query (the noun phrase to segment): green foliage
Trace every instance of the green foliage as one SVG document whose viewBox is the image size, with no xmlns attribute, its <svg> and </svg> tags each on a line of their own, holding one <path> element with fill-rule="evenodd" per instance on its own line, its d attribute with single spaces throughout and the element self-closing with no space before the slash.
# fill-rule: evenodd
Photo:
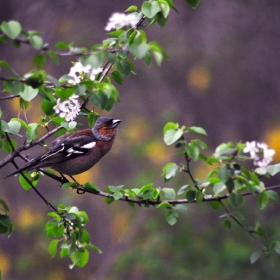
<svg viewBox="0 0 280 280">
<path fill-rule="evenodd" d="M 52 258 L 56 256 L 59 245 L 60 247 L 60 257 L 62 258 L 68 256 L 72 261 L 70 268 L 77 266 L 82 267 L 86 265 L 89 259 L 89 249 L 96 251 L 101 254 L 101 252 L 98 248 L 91 244 L 90 239 L 89 233 L 83 228 L 89 221 L 87 214 L 83 211 L 79 211 L 77 207 L 66 206 L 61 203 L 58 207 L 58 213 L 50 212 L 48 215 L 54 218 L 46 224 L 47 237 L 54 237 L 55 239 L 50 242 L 49 247 L 49 251 Z"/>
</svg>

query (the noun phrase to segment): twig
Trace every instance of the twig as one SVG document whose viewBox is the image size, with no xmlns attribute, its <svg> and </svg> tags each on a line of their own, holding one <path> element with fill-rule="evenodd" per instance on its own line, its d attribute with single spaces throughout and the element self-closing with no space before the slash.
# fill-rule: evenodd
<svg viewBox="0 0 280 280">
<path fill-rule="evenodd" d="M 134 203 L 140 205 L 146 203 L 150 204 L 148 205 L 156 206 L 165 201 L 172 205 L 195 203 L 196 203 L 197 200 L 195 199 L 191 202 L 186 199 L 163 200 L 151 200 L 137 199 L 126 197 L 122 197 L 118 200 L 121 201 Z M 84 193 L 85 192 L 100 196 L 114 199 L 114 198 L 113 194 L 111 194 L 101 191 L 96 191 L 86 188 L 82 186 L 77 187 L 79 188 L 74 187 L 72 188 Z M 228 194 L 218 197 L 208 197 L 203 199 L 202 202 L 219 201 L 226 199 L 228 199 L 229 195 L 230 194 Z M 280 185 L 275 186 L 267 187 L 266 190 L 280 189 Z M 252 193 L 251 192 L 247 192 L 240 195 L 244 196 L 252 195 Z"/>
<path fill-rule="evenodd" d="M 0 97 L 0 100 L 9 100 L 20 97 L 20 96 L 18 93 L 17 95 L 13 95 L 2 97 Z"/>
<path fill-rule="evenodd" d="M 261 248 L 263 247 L 263 245 L 253 234 L 240 223 L 238 219 L 231 214 L 229 210 L 224 204 L 222 201 L 219 201 L 223 207 L 226 212 L 228 216 L 229 217 L 233 219 L 244 231 L 248 233 Z"/>
<path fill-rule="evenodd" d="M 51 136 L 58 131 L 64 127 L 60 126 L 52 130 L 43 136 L 39 139 L 37 140 L 24 145 L 23 145 L 15 150 L 4 159 L 0 162 L 0 168 L 4 167 L 4 166 L 10 162 L 17 156 L 18 156 L 21 151 L 30 149 L 30 148 L 35 146 L 39 144 L 46 139 Z"/>
</svg>

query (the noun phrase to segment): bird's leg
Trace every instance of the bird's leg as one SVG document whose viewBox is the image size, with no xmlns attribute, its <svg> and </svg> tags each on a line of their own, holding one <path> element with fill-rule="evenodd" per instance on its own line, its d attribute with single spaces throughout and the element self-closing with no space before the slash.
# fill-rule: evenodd
<svg viewBox="0 0 280 280">
<path fill-rule="evenodd" d="M 85 191 L 78 188 L 81 186 L 82 186 L 73 176 L 69 174 L 68 176 L 77 184 L 76 187 L 72 187 L 77 189 L 76 190 L 77 194 L 84 194 L 85 192 Z M 63 176 L 62 173 L 61 175 Z"/>
</svg>

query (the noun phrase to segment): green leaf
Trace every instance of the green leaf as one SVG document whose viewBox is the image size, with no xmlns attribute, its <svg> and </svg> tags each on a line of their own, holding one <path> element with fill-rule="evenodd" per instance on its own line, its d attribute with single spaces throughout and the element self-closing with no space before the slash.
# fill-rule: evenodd
<svg viewBox="0 0 280 280">
<path fill-rule="evenodd" d="M 13 134 L 15 135 L 19 133 L 21 127 L 21 123 L 19 121 L 13 120 L 15 121 L 11 121 L 8 123 L 9 127 L 9 133 Z"/>
<path fill-rule="evenodd" d="M 49 57 L 52 59 L 57 66 L 59 63 L 59 59 L 57 54 L 53 51 L 49 51 L 47 52 L 49 56 Z"/>
<path fill-rule="evenodd" d="M 231 222 L 230 221 L 226 219 L 223 224 L 223 226 L 226 230 L 230 231 L 231 227 Z"/>
<path fill-rule="evenodd" d="M 273 176 L 278 173 L 280 172 L 280 163 L 274 165 L 270 165 L 266 168 L 266 172 L 272 176 Z"/>
<path fill-rule="evenodd" d="M 170 7 L 178 13 L 179 13 L 174 4 L 172 0 L 166 0 L 166 1 Z"/>
<path fill-rule="evenodd" d="M 158 23 L 160 27 L 164 27 L 166 24 L 168 20 L 168 16 L 167 18 L 164 17 L 162 13 L 158 13 L 155 18 L 156 18 L 156 20 Z"/>
<path fill-rule="evenodd" d="M 111 74 L 112 77 L 114 81 L 121 85 L 123 84 L 123 76 L 119 73 L 121 72 L 115 71 L 114 70 Z"/>
<path fill-rule="evenodd" d="M 4 226 L 5 227 L 9 228 L 10 226 L 11 220 L 10 222 L 10 217 L 8 215 L 4 215 L 0 214 L 0 224 Z"/>
<path fill-rule="evenodd" d="M 240 206 L 242 204 L 243 200 L 243 198 L 241 194 L 237 193 L 231 193 L 229 196 L 228 200 L 231 205 L 236 208 Z"/>
<path fill-rule="evenodd" d="M 15 21 L 14 21 L 7 22 L 3 22 L 1 26 L 2 31 L 10 38 L 13 39 L 17 38 L 18 36 L 21 32 L 21 26 L 19 22 Z"/>
<path fill-rule="evenodd" d="M 71 258 L 73 262 L 73 264 L 78 266 L 80 267 L 84 267 L 87 263 L 89 259 L 89 254 L 88 250 L 84 249 L 83 251 L 77 251 L 73 254 L 72 254 Z M 73 267 L 74 266 L 70 266 L 71 270 Z"/>
<path fill-rule="evenodd" d="M 134 5 L 130 6 L 125 12 L 134 12 L 138 11 L 138 7 Z"/>
<path fill-rule="evenodd" d="M 154 195 L 153 189 L 150 189 L 146 191 L 143 193 L 143 199 L 146 200 L 153 199 Z"/>
<path fill-rule="evenodd" d="M 0 120 L 1 121 L 0 125 L 1 123 L 0 129 L 1 127 L 1 131 L 5 132 L 10 133 L 10 129 L 9 125 L 6 121 L 2 120 Z"/>
<path fill-rule="evenodd" d="M 56 48 L 61 50 L 65 50 L 69 49 L 69 44 L 68 44 L 64 42 L 59 42 L 57 43 L 56 44 Z"/>
<path fill-rule="evenodd" d="M 78 122 L 72 121 L 68 122 L 70 123 L 66 122 L 62 122 L 61 125 L 63 127 L 67 130 L 70 131 L 68 130 L 72 130 L 76 127 L 77 123 Z"/>
<path fill-rule="evenodd" d="M 187 189 L 191 187 L 190 185 L 184 185 L 178 190 L 177 195 L 179 195 L 184 194 Z"/>
<path fill-rule="evenodd" d="M 0 222 L 0 234 L 2 234 L 8 232 L 9 228 L 5 226 L 3 226 Z"/>
<path fill-rule="evenodd" d="M 188 192 L 187 190 L 186 197 L 189 203 L 191 203 L 195 200 L 196 196 L 196 191 L 192 190 L 189 190 Z"/>
<path fill-rule="evenodd" d="M 121 185 L 119 186 L 108 186 L 108 188 L 112 193 L 119 192 L 124 186 L 125 185 Z"/>
<path fill-rule="evenodd" d="M 14 139 L 10 139 L 10 140 L 11 144 L 10 144 L 8 140 L 6 139 L 8 138 L 4 138 L 4 144 L 3 146 L 5 150 L 9 153 L 11 153 L 13 150 L 14 147 L 15 150 L 17 147 L 17 143 Z M 13 148 L 12 149 L 11 145 L 12 144 Z M 3 121 L 2 119 L 1 122 Z"/>
<path fill-rule="evenodd" d="M 200 127 L 192 126 L 193 127 L 189 127 L 187 130 L 190 132 L 196 133 L 198 134 L 207 135 L 206 131 L 202 128 Z"/>
<path fill-rule="evenodd" d="M 145 57 L 147 52 L 148 52 L 149 48 L 149 45 L 145 43 L 134 43 L 130 45 L 129 48 L 133 55 L 137 58 L 141 59 Z"/>
<path fill-rule="evenodd" d="M 95 91 L 89 94 L 89 99 L 92 104 L 102 109 L 109 111 L 113 108 L 115 102 L 120 100 L 119 99 L 119 93 L 115 86 L 111 84 L 103 82 L 103 83 L 99 85 L 100 84 L 96 83 L 97 87 Z"/>
<path fill-rule="evenodd" d="M 113 195 L 114 199 L 117 200 L 119 200 L 122 196 L 123 198 L 123 194 L 120 192 L 114 192 Z"/>
<path fill-rule="evenodd" d="M 200 152 L 198 147 L 196 143 L 192 140 L 191 143 L 185 145 L 185 150 L 190 157 L 191 158 L 195 161 L 199 158 L 199 154 Z"/>
<path fill-rule="evenodd" d="M 9 93 L 14 95 L 19 94 L 20 94 L 21 90 L 22 92 L 24 88 L 24 84 L 20 82 L 16 81 L 4 81 L 4 86 L 5 90 L 3 91 L 9 92 Z"/>
<path fill-rule="evenodd" d="M 35 98 L 39 91 L 38 89 L 34 89 L 34 88 L 25 84 L 24 86 L 24 90 L 21 92 L 20 93 L 21 98 L 25 100 L 26 101 L 30 101 Z"/>
<path fill-rule="evenodd" d="M 64 183 L 61 187 L 63 189 L 65 189 L 71 187 L 77 186 L 77 183 L 75 182 L 66 182 L 68 183 Z"/>
<path fill-rule="evenodd" d="M 4 200 L 0 199 L 0 203 L 2 206 L 5 212 L 8 212 L 9 210 L 8 206 Z"/>
<path fill-rule="evenodd" d="M 170 130 L 166 130 L 164 134 L 164 142 L 167 144 L 165 145 L 170 145 L 174 143 L 181 138 L 183 134 L 183 130 L 181 129 L 168 129 Z"/>
<path fill-rule="evenodd" d="M 59 240 L 52 240 L 49 245 L 48 249 L 50 253 L 51 257 L 51 258 L 55 257 L 55 256 L 57 252 L 57 247 Z"/>
<path fill-rule="evenodd" d="M 166 214 L 166 219 L 168 223 L 172 226 L 177 223 L 179 216 L 178 212 L 173 210 L 168 210 Z"/>
<path fill-rule="evenodd" d="M 167 199 L 175 199 L 176 195 L 175 190 L 171 188 L 163 188 L 161 191 L 162 195 Z"/>
<path fill-rule="evenodd" d="M 209 202 L 209 203 L 211 207 L 215 210 L 219 210 L 221 207 L 221 203 L 218 201 L 213 201 L 215 200 Z"/>
<path fill-rule="evenodd" d="M 196 203 L 199 204 L 204 200 L 204 193 L 200 191 L 196 191 Z"/>
<path fill-rule="evenodd" d="M 161 202 L 160 204 L 158 204 L 156 208 L 172 208 L 172 204 L 171 206 L 170 203 L 166 201 Z"/>
<path fill-rule="evenodd" d="M 189 5 L 193 8 L 196 9 L 194 8 L 198 8 L 197 7 L 200 3 L 201 0 L 186 0 Z"/>
<path fill-rule="evenodd" d="M 153 18 L 157 13 L 161 11 L 161 9 L 157 1 L 147 2 L 146 1 L 142 4 L 141 11 L 147 18 Z"/>
<path fill-rule="evenodd" d="M 79 217 L 80 218 L 83 225 L 87 224 L 89 220 L 87 213 L 84 211 L 80 211 L 77 213 Z M 87 230 L 83 230 L 84 232 L 83 240 L 86 239 L 88 239 L 88 243 L 90 238 L 89 235 L 86 231 Z M 87 236 L 89 237 L 86 237 Z"/>
<path fill-rule="evenodd" d="M 232 175 L 232 170 L 230 169 L 225 165 L 224 165 L 220 167 L 218 171 L 218 175 L 222 182 L 225 183 L 227 182 Z"/>
<path fill-rule="evenodd" d="M 226 189 L 226 185 L 222 182 L 218 182 L 220 183 L 216 183 L 213 188 L 214 194 L 217 194 L 225 190 Z"/>
<path fill-rule="evenodd" d="M 55 112 L 56 111 L 52 108 L 56 105 L 51 102 L 47 100 L 43 100 L 42 105 L 41 103 L 41 108 L 44 113 L 49 116 L 53 115 Z"/>
<path fill-rule="evenodd" d="M 151 65 L 152 60 L 152 56 L 150 52 L 147 52 L 145 56 L 142 58 L 145 63 L 149 66 Z"/>
<path fill-rule="evenodd" d="M 39 69 L 43 67 L 46 61 L 46 59 L 45 55 L 41 54 L 37 54 L 39 55 L 35 55 L 33 59 L 33 65 L 37 68 Z"/>
<path fill-rule="evenodd" d="M 63 88 L 60 87 L 56 88 L 56 94 L 59 98 L 66 99 L 67 99 L 75 93 L 75 89 L 73 88 Z"/>
<path fill-rule="evenodd" d="M 260 257 L 262 253 L 260 251 L 256 251 L 258 252 L 253 252 L 255 253 L 251 254 L 250 259 L 251 264 L 255 263 L 259 258 Z"/>
<path fill-rule="evenodd" d="M 0 60 L 0 68 L 3 68 L 14 73 L 16 75 L 18 75 L 6 61 L 2 60 Z M 5 80 L 4 84 L 6 82 Z"/>
<path fill-rule="evenodd" d="M 154 58 L 159 66 L 160 65 L 161 65 L 162 60 L 165 59 L 169 59 L 167 55 L 164 51 L 162 47 L 156 42 L 155 41 L 151 41 L 149 44 L 151 53 L 153 54 Z"/>
<path fill-rule="evenodd" d="M 34 48 L 39 49 L 37 50 L 41 50 L 43 46 L 43 41 L 41 37 L 36 35 L 34 37 L 33 35 L 30 39 L 30 42 Z"/>
<path fill-rule="evenodd" d="M 158 0 L 158 3 L 160 7 L 162 14 L 164 18 L 167 18 L 169 14 L 170 8 L 167 2 L 163 0 Z"/>
<path fill-rule="evenodd" d="M 105 56 L 103 51 L 99 51 L 101 52 L 97 52 L 88 56 L 84 56 L 80 59 L 82 64 L 85 66 L 87 65 L 91 65 L 92 69 L 98 69 L 96 68 L 102 67 L 104 59 Z"/>
<path fill-rule="evenodd" d="M 121 59 L 117 61 L 116 60 L 115 66 L 118 71 L 119 72 L 124 76 L 128 77 L 130 75 L 131 71 L 132 70 L 130 65 L 127 60 L 123 60 Z"/>
<path fill-rule="evenodd" d="M 27 141 L 30 142 L 34 140 L 38 135 L 38 124 L 36 123 L 30 123 L 28 126 L 28 128 L 26 132 Z"/>
<path fill-rule="evenodd" d="M 244 216 L 238 213 L 231 213 L 231 216 L 238 220 L 244 220 Z"/>
<path fill-rule="evenodd" d="M 97 191 L 99 192 L 100 190 L 95 184 L 91 182 L 88 182 L 84 184 L 84 187 L 92 190 Z"/>
<path fill-rule="evenodd" d="M 257 200 L 257 204 L 260 210 L 264 210 L 262 209 L 266 208 L 267 204 L 269 200 L 269 195 L 268 193 L 264 191 L 265 192 L 261 192 L 258 196 Z"/>
<path fill-rule="evenodd" d="M 148 184 L 144 186 L 139 190 L 138 194 L 144 193 L 146 191 L 154 187 L 155 186 L 151 183 L 149 184 Z"/>
<path fill-rule="evenodd" d="M 19 180 L 20 185 L 21 185 L 26 191 L 32 188 L 30 184 L 25 179 L 22 175 L 20 175 Z M 27 177 L 27 180 L 28 178 L 30 182 L 31 180 L 31 174 L 30 176 L 29 172 L 25 171 L 21 172 Z"/>
<path fill-rule="evenodd" d="M 278 201 L 279 197 L 279 196 L 275 191 L 271 190 L 267 190 L 266 192 L 269 196 L 270 199 L 272 199 L 276 201 Z"/>
<path fill-rule="evenodd" d="M 179 168 L 177 164 L 173 163 L 167 163 L 164 167 L 162 171 L 161 177 L 162 176 L 164 176 L 166 180 L 168 180 L 176 176 L 177 173 Z"/>
</svg>

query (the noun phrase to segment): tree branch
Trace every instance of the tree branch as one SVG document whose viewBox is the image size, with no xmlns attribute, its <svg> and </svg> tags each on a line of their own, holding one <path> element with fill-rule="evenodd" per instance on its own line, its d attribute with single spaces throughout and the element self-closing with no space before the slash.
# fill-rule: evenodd
<svg viewBox="0 0 280 280">
<path fill-rule="evenodd" d="M 129 202 L 137 204 L 140 206 L 143 204 L 148 204 L 154 206 L 156 206 L 165 201 L 174 206 L 174 205 L 183 204 L 195 203 L 198 201 L 195 199 L 191 202 L 186 199 L 163 200 L 151 200 L 137 199 L 126 197 L 120 197 L 122 198 L 118 199 L 120 201 Z M 87 192 L 95 195 L 114 199 L 114 198 L 113 194 L 111 194 L 101 191 L 96 191 L 86 188 L 82 186 L 76 187 L 71 187 L 82 193 Z M 228 199 L 229 195 L 230 194 L 227 194 L 222 196 L 216 197 L 212 197 L 204 198 L 201 202 L 220 201 L 226 199 Z M 266 190 L 269 190 L 280 189 L 280 185 L 275 186 L 267 187 Z M 253 194 L 251 192 L 247 192 L 240 195 L 244 196 L 248 196 Z"/>
</svg>

